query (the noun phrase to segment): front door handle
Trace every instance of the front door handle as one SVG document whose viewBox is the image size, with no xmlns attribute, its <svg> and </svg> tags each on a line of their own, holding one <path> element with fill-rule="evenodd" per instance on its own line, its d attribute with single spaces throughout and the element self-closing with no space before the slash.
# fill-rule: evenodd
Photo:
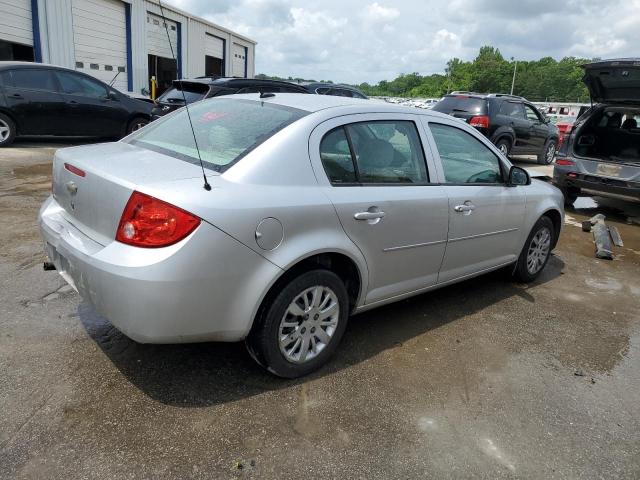
<svg viewBox="0 0 640 480">
<path fill-rule="evenodd" d="M 470 215 L 475 209 L 476 207 L 470 201 L 466 201 L 464 204 L 458 205 L 454 207 L 454 211 L 458 213 L 462 213 L 466 215 Z"/>
<path fill-rule="evenodd" d="M 385 212 L 379 211 L 368 211 L 364 212 L 359 212 L 354 214 L 354 218 L 357 220 L 374 220 L 383 218 L 385 216 Z"/>
</svg>

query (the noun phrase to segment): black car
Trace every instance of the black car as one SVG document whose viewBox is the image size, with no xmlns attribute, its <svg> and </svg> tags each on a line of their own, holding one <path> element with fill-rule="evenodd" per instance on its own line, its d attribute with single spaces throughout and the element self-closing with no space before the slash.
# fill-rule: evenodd
<svg viewBox="0 0 640 480">
<path fill-rule="evenodd" d="M 640 201 L 640 58 L 604 60 L 583 65 L 585 73 L 583 79 L 588 88 L 593 106 L 580 116 L 574 124 L 566 140 L 558 151 L 554 167 L 553 182 L 563 192 L 567 204 L 573 204 L 583 189 L 606 195 L 620 195 Z"/>
<path fill-rule="evenodd" d="M 433 110 L 451 115 L 462 119 L 483 133 L 501 150 L 504 155 L 536 155 L 539 164 L 552 164 L 559 137 L 558 128 L 543 116 L 535 106 L 522 97 L 504 94 L 479 94 L 471 92 L 454 92 L 447 95 L 433 106 Z"/>
<path fill-rule="evenodd" d="M 368 99 L 368 97 L 358 90 L 348 85 L 319 82 L 310 82 L 301 84 L 309 93 L 327 95 L 339 96 L 364 99 Z"/>
<path fill-rule="evenodd" d="M 301 86 L 282 81 L 257 79 L 200 77 L 195 79 L 173 80 L 173 86 L 163 93 L 156 101 L 152 113 L 152 121 L 185 105 L 185 99 L 188 104 L 207 98 L 225 95 L 248 93 L 299 93 L 308 94 L 307 90 Z"/>
<path fill-rule="evenodd" d="M 49 136 L 119 138 L 149 123 L 152 104 L 127 96 L 104 83 L 88 75 L 65 68 L 42 64 L 23 62 L 0 62 L 0 146 L 8 146 L 18 136 Z"/>
</svg>

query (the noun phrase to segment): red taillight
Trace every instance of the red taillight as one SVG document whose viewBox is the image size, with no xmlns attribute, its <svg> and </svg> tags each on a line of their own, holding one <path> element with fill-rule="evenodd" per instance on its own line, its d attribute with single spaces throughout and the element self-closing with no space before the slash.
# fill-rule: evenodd
<svg viewBox="0 0 640 480">
<path fill-rule="evenodd" d="M 557 165 L 566 166 L 574 166 L 575 164 L 576 163 L 566 158 L 556 158 L 555 162 Z"/>
<path fill-rule="evenodd" d="M 81 177 L 85 177 L 86 173 L 82 170 L 75 166 L 68 163 L 64 163 L 64 165 L 65 169 L 72 173 Z"/>
<path fill-rule="evenodd" d="M 150 196 L 134 191 L 124 209 L 116 234 L 116 240 L 129 245 L 147 248 L 165 247 L 176 243 L 191 233 L 200 223 L 200 219 L 192 214 L 172 205 Z"/>
<path fill-rule="evenodd" d="M 480 116 L 476 116 L 472 117 L 469 121 L 469 125 L 474 127 L 489 128 L 489 117 L 484 115 Z"/>
</svg>

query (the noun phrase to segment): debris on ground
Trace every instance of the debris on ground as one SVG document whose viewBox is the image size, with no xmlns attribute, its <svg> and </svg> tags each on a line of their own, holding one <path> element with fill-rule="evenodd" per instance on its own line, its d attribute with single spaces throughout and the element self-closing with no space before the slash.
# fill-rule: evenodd
<svg viewBox="0 0 640 480">
<path fill-rule="evenodd" d="M 596 258 L 613 260 L 612 246 L 608 228 L 604 221 L 604 215 L 599 214 L 592 218 L 591 221 L 599 217 L 593 225 L 592 231 L 596 248 Z"/>
<path fill-rule="evenodd" d="M 577 376 L 581 377 L 585 376 L 584 370 L 578 369 L 574 371 L 574 375 Z"/>
<path fill-rule="evenodd" d="M 612 240 L 615 246 L 622 247 L 624 246 L 621 236 L 617 227 L 613 226 L 609 226 L 609 232 Z"/>
</svg>

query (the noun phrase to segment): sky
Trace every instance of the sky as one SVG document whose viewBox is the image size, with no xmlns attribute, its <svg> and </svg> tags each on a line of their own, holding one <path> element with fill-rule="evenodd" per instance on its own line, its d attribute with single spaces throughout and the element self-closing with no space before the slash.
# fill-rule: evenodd
<svg viewBox="0 0 640 480">
<path fill-rule="evenodd" d="M 559 59 L 565 56 L 610 58 L 640 56 L 640 0 L 395 0 L 164 0 L 173 5 L 244 35 L 258 42 L 256 49 L 256 73 L 358 84 L 363 82 L 376 83 L 382 79 L 391 80 L 401 73 L 417 72 L 421 74 L 443 73 L 447 60 L 454 57 L 472 61 L 483 44 L 498 47 L 505 58 L 531 60 L 549 56 Z"/>
</svg>

